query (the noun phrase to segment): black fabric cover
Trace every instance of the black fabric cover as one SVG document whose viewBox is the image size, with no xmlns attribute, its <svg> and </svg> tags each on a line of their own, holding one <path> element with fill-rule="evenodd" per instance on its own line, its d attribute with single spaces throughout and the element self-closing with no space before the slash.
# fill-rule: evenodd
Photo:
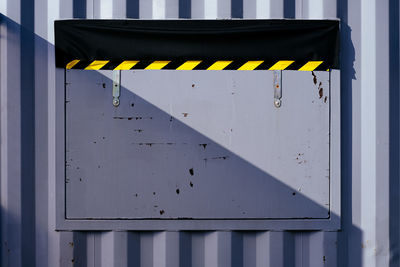
<svg viewBox="0 0 400 267">
<path fill-rule="evenodd" d="M 335 20 L 61 20 L 55 22 L 56 67 L 64 68 L 68 62 L 77 59 L 88 61 L 97 60 L 232 60 L 264 60 L 268 62 L 279 60 L 290 60 L 306 62 L 313 60 L 324 61 L 324 64 L 330 68 L 339 68 L 339 21 Z"/>
</svg>

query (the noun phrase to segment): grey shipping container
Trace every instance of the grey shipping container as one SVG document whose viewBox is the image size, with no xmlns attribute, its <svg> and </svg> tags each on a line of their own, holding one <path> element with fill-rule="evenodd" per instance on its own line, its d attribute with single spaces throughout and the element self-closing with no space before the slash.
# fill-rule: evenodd
<svg viewBox="0 0 400 267">
<path fill-rule="evenodd" d="M 399 0 L 162 0 L 35 0 L 1 0 L 0 5 L 0 138 L 1 266 L 306 266 L 399 266 L 400 217 L 399 144 Z M 240 231 L 75 231 L 56 231 L 56 169 L 60 162 L 56 162 L 56 137 L 62 135 L 57 118 L 57 107 L 65 105 L 56 95 L 57 78 L 64 71 L 55 67 L 53 20 L 70 18 L 116 18 L 165 19 L 172 18 L 221 19 L 262 18 L 341 19 L 341 73 L 340 77 L 341 149 L 341 223 L 340 230 Z"/>
</svg>

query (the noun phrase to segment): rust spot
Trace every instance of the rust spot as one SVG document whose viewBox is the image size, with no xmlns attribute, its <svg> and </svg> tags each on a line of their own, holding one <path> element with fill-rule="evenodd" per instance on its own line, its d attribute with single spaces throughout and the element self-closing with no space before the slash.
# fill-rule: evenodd
<svg viewBox="0 0 400 267">
<path fill-rule="evenodd" d="M 153 192 L 153 195 L 157 194 L 155 193 L 157 192 Z"/>
<path fill-rule="evenodd" d="M 105 140 L 107 138 L 103 136 L 102 139 Z"/>
<path fill-rule="evenodd" d="M 98 142 L 94 141 L 92 142 L 95 144 Z"/>
<path fill-rule="evenodd" d="M 126 118 L 129 120 L 130 120 L 134 119 L 131 117 Z"/>
<path fill-rule="evenodd" d="M 106 84 L 104 83 L 102 83 L 102 87 L 105 88 L 106 86 Z"/>
<path fill-rule="evenodd" d="M 138 197 L 138 194 L 136 192 L 135 197 Z"/>
<path fill-rule="evenodd" d="M 193 184 L 190 180 L 190 185 L 189 183 L 190 187 L 193 187 Z"/>
<path fill-rule="evenodd" d="M 328 97 L 326 96 L 325 95 L 324 102 L 324 103 L 328 103 L 327 102 Z"/>
<path fill-rule="evenodd" d="M 313 71 L 311 72 L 313 77 L 313 81 L 316 86 L 317 82 L 317 78 Z"/>
<path fill-rule="evenodd" d="M 141 129 L 135 129 L 134 131 L 140 133 L 144 131 Z"/>
<path fill-rule="evenodd" d="M 188 115 L 188 113 L 182 113 L 184 117 L 187 117 Z"/>
<path fill-rule="evenodd" d="M 296 192 L 293 192 L 292 195 L 295 196 L 296 194 Z"/>
<path fill-rule="evenodd" d="M 69 244 L 72 248 L 74 245 L 74 243 L 73 242 L 69 242 Z"/>
<path fill-rule="evenodd" d="M 205 150 L 207 146 L 207 145 L 208 144 L 199 144 L 199 146 L 202 146 Z"/>
<path fill-rule="evenodd" d="M 75 260 L 73 259 L 71 261 L 73 264 Z"/>
<path fill-rule="evenodd" d="M 82 181 L 82 178 L 79 178 L 79 181 Z"/>
<path fill-rule="evenodd" d="M 134 107 L 134 103 L 131 103 L 131 107 Z"/>
<path fill-rule="evenodd" d="M 322 86 L 319 90 L 319 98 L 321 99 L 323 96 L 323 90 Z"/>
<path fill-rule="evenodd" d="M 177 190 L 176 188 L 176 193 L 179 194 L 180 192 L 179 187 Z"/>
<path fill-rule="evenodd" d="M 195 86 L 195 84 L 192 84 L 192 88 L 196 87 Z"/>
<path fill-rule="evenodd" d="M 321 99 L 323 97 L 323 93 L 322 82 L 320 82 L 318 87 L 319 93 L 319 98 Z"/>
<path fill-rule="evenodd" d="M 173 121 L 173 117 L 171 116 L 169 121 L 172 122 Z"/>
<path fill-rule="evenodd" d="M 323 257 L 323 261 L 325 264 L 326 260 L 326 257 L 324 255 Z"/>
<path fill-rule="evenodd" d="M 192 168 L 188 170 L 190 171 L 189 172 L 192 177 L 194 174 L 194 169 Z"/>
<path fill-rule="evenodd" d="M 160 210 L 160 215 L 162 215 L 166 212 L 164 210 Z"/>
</svg>

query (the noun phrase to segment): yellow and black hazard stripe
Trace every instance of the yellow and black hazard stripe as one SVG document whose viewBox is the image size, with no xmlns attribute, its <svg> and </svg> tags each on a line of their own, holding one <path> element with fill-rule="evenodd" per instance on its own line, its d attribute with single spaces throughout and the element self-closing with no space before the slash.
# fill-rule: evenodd
<svg viewBox="0 0 400 267">
<path fill-rule="evenodd" d="M 88 61 L 76 59 L 71 61 L 66 65 L 66 69 L 104 70 L 187 70 L 258 70 L 287 70 L 310 71 L 325 71 L 329 70 L 329 66 L 324 63 L 324 61 L 305 61 L 283 60 L 272 61 L 256 60 L 245 61 L 239 60 L 185 60 L 153 60 L 127 60 L 123 61 L 103 60 L 98 60 Z"/>
</svg>

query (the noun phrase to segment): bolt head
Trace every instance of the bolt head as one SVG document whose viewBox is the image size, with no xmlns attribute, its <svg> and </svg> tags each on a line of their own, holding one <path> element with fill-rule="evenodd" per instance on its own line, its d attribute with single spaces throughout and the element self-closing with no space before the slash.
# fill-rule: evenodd
<svg viewBox="0 0 400 267">
<path fill-rule="evenodd" d="M 120 102 L 119 103 L 119 99 L 113 99 L 113 104 L 115 107 L 119 106 Z"/>
<path fill-rule="evenodd" d="M 275 99 L 274 102 L 275 107 L 277 108 L 281 107 L 281 100 L 279 99 Z"/>
</svg>

